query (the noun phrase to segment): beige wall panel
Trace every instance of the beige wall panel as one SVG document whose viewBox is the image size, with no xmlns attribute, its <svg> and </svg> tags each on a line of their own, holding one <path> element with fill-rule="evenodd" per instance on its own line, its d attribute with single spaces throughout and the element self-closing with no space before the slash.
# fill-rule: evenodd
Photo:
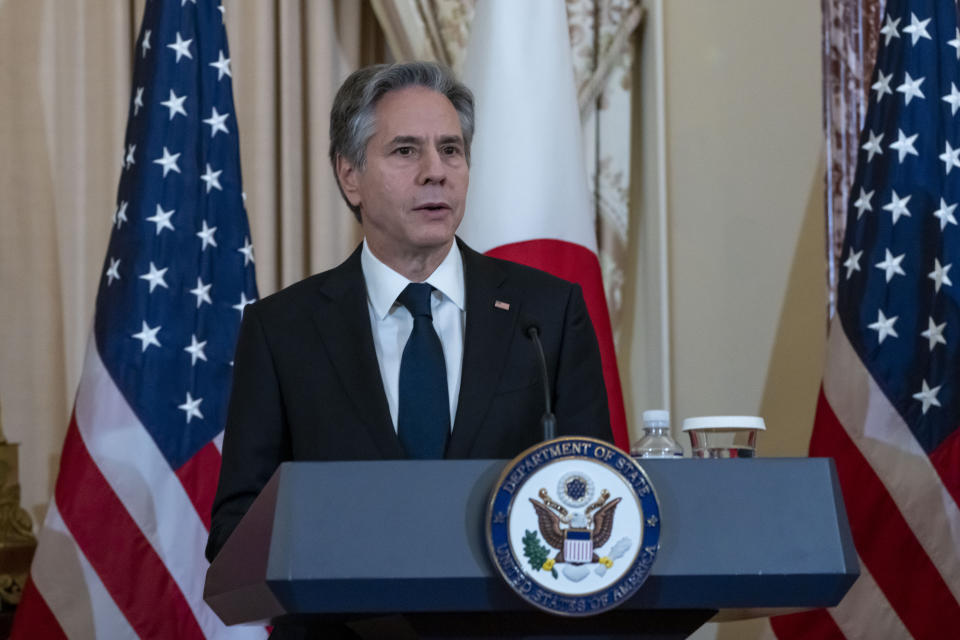
<svg viewBox="0 0 960 640">
<path fill-rule="evenodd" d="M 667 127 L 667 160 L 674 408 L 678 417 L 718 413 L 759 413 L 767 389 L 770 431 L 762 444 L 769 454 L 786 429 L 808 429 L 820 373 L 818 355 L 790 365 L 784 362 L 798 354 L 821 354 L 825 321 L 823 299 L 817 299 L 823 277 L 822 215 L 820 13 L 817 3 L 750 0 L 718 3 L 693 0 L 671 0 L 664 4 L 664 26 Z M 805 398 L 805 411 L 786 420 L 773 400 L 791 403 L 791 393 Z M 772 358 L 776 356 L 776 380 L 770 379 Z M 795 304 L 799 295 L 807 304 Z"/>
<path fill-rule="evenodd" d="M 769 429 L 760 440 L 761 455 L 806 455 L 822 368 L 826 327 L 820 45 L 820 3 L 764 0 L 652 0 L 641 43 L 642 56 L 640 157 L 633 180 L 640 185 L 640 227 L 650 227 L 660 207 L 665 209 L 670 299 L 669 320 L 670 400 L 677 424 L 684 417 L 707 414 L 763 414 Z M 650 340 L 635 337 L 628 352 L 628 387 L 634 399 L 651 397 Z M 694 638 L 762 638 L 764 620 L 705 626 Z M 647 305 L 653 265 L 637 260 L 635 299 Z M 649 317 L 634 309 L 634 333 L 650 336 Z M 662 57 L 663 97 L 657 97 L 657 56 Z M 649 248 L 656 224 L 633 246 Z M 634 402 L 630 417 L 636 431 L 642 406 Z M 664 128 L 665 144 L 658 150 L 656 126 Z"/>
</svg>

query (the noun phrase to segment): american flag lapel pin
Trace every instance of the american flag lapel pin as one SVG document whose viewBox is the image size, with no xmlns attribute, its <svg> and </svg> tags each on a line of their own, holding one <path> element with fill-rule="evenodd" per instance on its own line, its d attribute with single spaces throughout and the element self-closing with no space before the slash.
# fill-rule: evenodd
<svg viewBox="0 0 960 640">
<path fill-rule="evenodd" d="M 495 308 L 506 311 L 510 310 L 510 304 L 506 302 L 499 300 L 495 300 L 494 305 Z"/>
</svg>

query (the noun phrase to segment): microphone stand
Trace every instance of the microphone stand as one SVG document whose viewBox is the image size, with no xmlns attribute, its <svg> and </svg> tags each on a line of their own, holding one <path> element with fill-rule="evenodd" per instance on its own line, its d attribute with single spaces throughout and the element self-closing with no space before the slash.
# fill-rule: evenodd
<svg viewBox="0 0 960 640">
<path fill-rule="evenodd" d="M 539 330 L 538 326 L 534 324 L 530 324 L 526 330 L 527 336 L 534 342 L 541 367 L 541 374 L 543 385 L 545 411 L 541 419 L 542 432 L 544 441 L 551 440 L 556 437 L 557 427 L 557 422 L 556 417 L 553 413 L 548 381 L 549 381 L 547 367 L 544 353 L 541 342 L 539 338 Z"/>
</svg>

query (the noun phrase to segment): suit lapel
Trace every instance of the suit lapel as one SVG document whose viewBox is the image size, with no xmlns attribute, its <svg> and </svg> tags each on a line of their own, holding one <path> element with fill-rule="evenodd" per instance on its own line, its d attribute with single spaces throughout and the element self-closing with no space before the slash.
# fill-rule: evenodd
<svg viewBox="0 0 960 640">
<path fill-rule="evenodd" d="M 343 382 L 344 387 L 375 444 L 384 458 L 404 458 L 405 454 L 396 435 L 390 416 L 373 342 L 372 332 L 368 318 L 367 298 L 360 260 L 360 247 L 320 285 L 320 303 L 310 309 L 314 322 L 328 353 L 332 364 Z"/>
<path fill-rule="evenodd" d="M 447 451 L 447 458 L 468 458 L 473 443 L 478 433 L 496 389 L 495 381 L 500 379 L 517 321 L 520 300 L 514 299 L 510 290 L 505 284 L 505 274 L 493 261 L 487 259 L 459 242 L 463 257 L 466 289 L 466 323 L 460 392 L 454 427 Z"/>
</svg>

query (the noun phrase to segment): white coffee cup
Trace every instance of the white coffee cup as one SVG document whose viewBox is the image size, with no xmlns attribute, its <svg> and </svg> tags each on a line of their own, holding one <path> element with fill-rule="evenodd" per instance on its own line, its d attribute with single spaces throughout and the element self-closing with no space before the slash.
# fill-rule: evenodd
<svg viewBox="0 0 960 640">
<path fill-rule="evenodd" d="M 683 430 L 690 436 L 693 457 L 706 458 L 751 458 L 756 456 L 756 447 L 757 433 L 766 429 L 763 418 L 755 416 L 702 416 L 684 419 Z"/>
</svg>

